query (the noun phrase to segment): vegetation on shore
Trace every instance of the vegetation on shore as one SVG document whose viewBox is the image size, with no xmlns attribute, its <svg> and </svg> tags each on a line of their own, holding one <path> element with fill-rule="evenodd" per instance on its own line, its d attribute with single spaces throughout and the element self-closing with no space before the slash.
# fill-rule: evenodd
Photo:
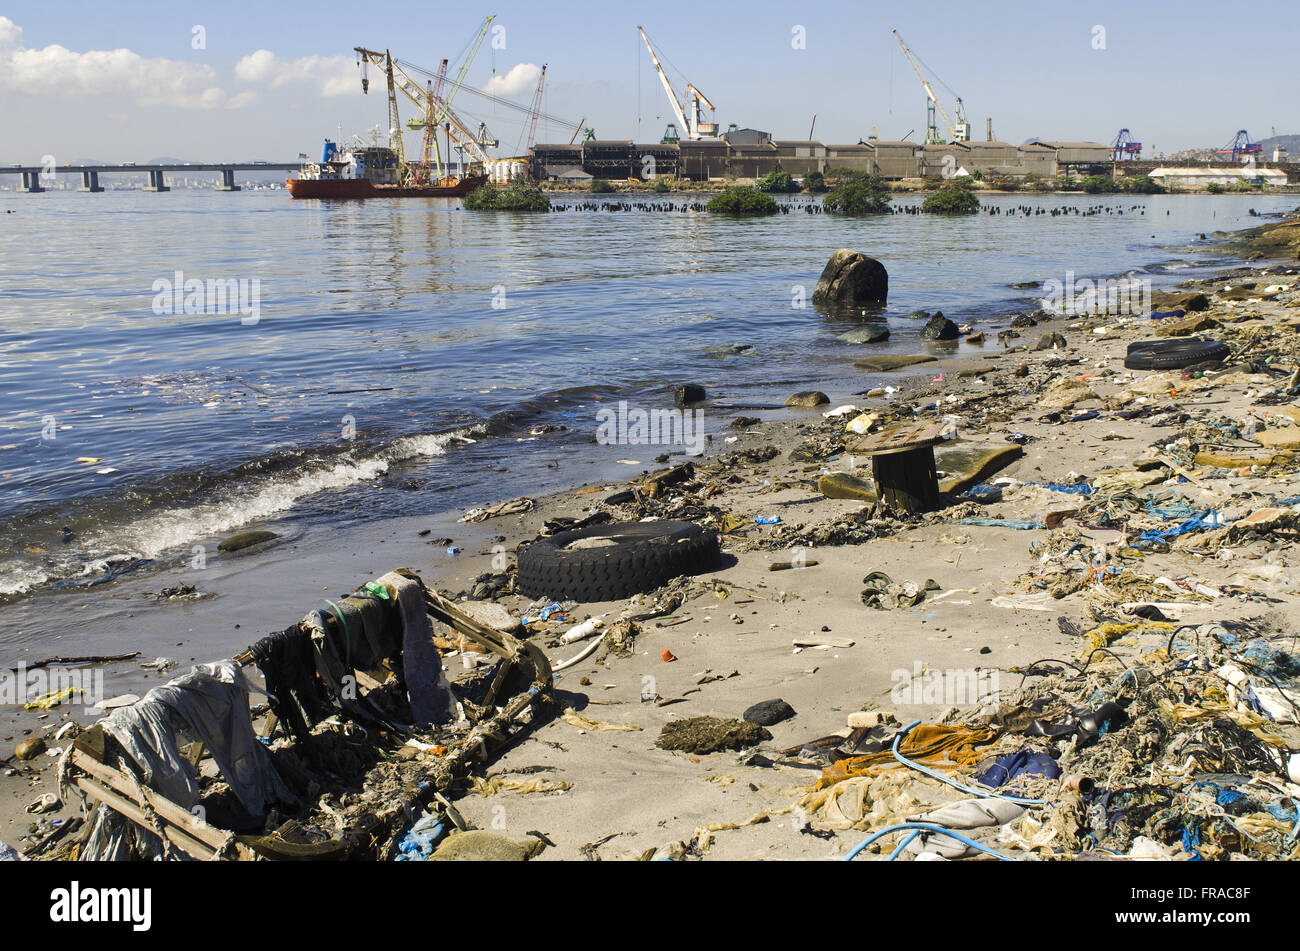
<svg viewBox="0 0 1300 951">
<path fill-rule="evenodd" d="M 775 193 L 794 193 L 800 191 L 801 187 L 788 172 L 776 170 L 765 176 L 756 180 L 755 187 L 762 192 Z"/>
<path fill-rule="evenodd" d="M 467 210 L 546 211 L 550 209 L 550 199 L 537 187 L 521 182 L 515 182 L 503 190 L 491 185 L 484 185 L 464 197 L 463 204 Z"/>
<path fill-rule="evenodd" d="M 950 180 L 947 184 L 926 196 L 921 207 L 922 212 L 935 214 L 956 215 L 978 213 L 980 206 L 980 199 L 967 184 L 958 180 Z"/>
<path fill-rule="evenodd" d="M 708 212 L 744 216 L 770 215 L 778 212 L 778 205 L 771 196 L 751 187 L 745 186 L 729 186 L 714 196 L 707 205 Z"/>
<path fill-rule="evenodd" d="M 615 188 L 608 180 L 601 178 L 593 178 L 589 185 L 589 192 L 596 194 L 606 194 L 615 192 Z"/>
<path fill-rule="evenodd" d="M 823 202 L 824 209 L 829 213 L 850 216 L 858 216 L 889 213 L 891 209 L 891 195 L 885 180 L 879 175 L 858 172 L 845 177 L 829 192 Z"/>
</svg>

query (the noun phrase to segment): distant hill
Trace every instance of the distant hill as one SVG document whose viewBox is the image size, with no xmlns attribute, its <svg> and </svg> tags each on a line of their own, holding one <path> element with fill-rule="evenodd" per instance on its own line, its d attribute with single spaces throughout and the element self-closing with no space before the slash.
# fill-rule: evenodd
<svg viewBox="0 0 1300 951">
<path fill-rule="evenodd" d="M 1300 134 L 1289 134 L 1269 137 L 1260 141 L 1266 155 L 1271 155 L 1274 148 L 1281 147 L 1293 155 L 1300 155 Z"/>
</svg>

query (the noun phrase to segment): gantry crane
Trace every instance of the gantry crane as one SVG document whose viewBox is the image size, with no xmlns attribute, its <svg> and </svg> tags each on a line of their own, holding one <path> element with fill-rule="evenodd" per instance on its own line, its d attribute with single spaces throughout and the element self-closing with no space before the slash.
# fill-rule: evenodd
<svg viewBox="0 0 1300 951">
<path fill-rule="evenodd" d="M 922 70 L 922 65 L 902 39 L 897 30 L 892 30 L 894 35 L 905 57 L 921 84 L 927 96 L 927 123 L 926 144 L 946 144 L 946 142 L 965 142 L 969 140 L 969 125 L 961 98 L 954 95 L 955 101 L 956 123 L 951 119 L 942 105 Z M 939 132 L 935 116 L 936 109 L 942 118 L 948 134 L 948 140 L 944 140 Z M 947 90 L 952 91 L 935 74 L 934 79 Z"/>
<path fill-rule="evenodd" d="M 1241 128 L 1225 147 L 1217 150 L 1217 154 L 1230 153 L 1233 162 L 1241 161 L 1242 156 L 1252 157 L 1262 153 L 1262 144 L 1250 140 L 1247 130 Z"/>
<path fill-rule="evenodd" d="M 639 31 L 669 100 L 670 105 L 688 140 L 697 141 L 709 136 L 718 136 L 718 127 L 716 122 L 702 122 L 701 117 L 701 104 L 711 112 L 715 110 L 714 105 L 691 83 L 687 82 L 685 96 L 688 107 L 683 107 L 661 65 L 654 49 L 647 35 L 642 27 L 638 26 Z"/>
<path fill-rule="evenodd" d="M 1122 128 L 1111 145 L 1112 161 L 1119 161 L 1125 159 L 1138 159 L 1142 150 L 1142 143 L 1133 139 L 1129 129 Z"/>
</svg>

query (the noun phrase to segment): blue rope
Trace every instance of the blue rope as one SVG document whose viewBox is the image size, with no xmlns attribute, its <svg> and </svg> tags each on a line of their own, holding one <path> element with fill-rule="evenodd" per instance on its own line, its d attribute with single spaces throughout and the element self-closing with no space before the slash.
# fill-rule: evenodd
<svg viewBox="0 0 1300 951">
<path fill-rule="evenodd" d="M 892 747 L 892 752 L 895 759 L 905 765 L 926 774 L 962 791 L 981 798 L 996 798 L 1020 804 L 1033 805 L 1042 804 L 1044 800 L 1009 796 L 986 789 L 978 789 L 958 783 L 954 780 L 926 767 L 907 759 L 899 753 L 899 745 L 903 737 L 923 721 L 919 719 L 912 722 L 895 736 Z"/>
<path fill-rule="evenodd" d="M 1014 861 L 1011 858 L 957 832 L 934 824 L 922 822 L 905 822 L 889 826 L 873 834 L 853 848 L 845 857 L 844 861 L 849 862 L 868 846 L 883 836 L 902 829 L 913 829 L 927 831 L 947 836 L 985 853 L 992 855 L 1002 861 Z M 892 859 L 915 835 L 907 839 L 890 857 Z"/>
</svg>

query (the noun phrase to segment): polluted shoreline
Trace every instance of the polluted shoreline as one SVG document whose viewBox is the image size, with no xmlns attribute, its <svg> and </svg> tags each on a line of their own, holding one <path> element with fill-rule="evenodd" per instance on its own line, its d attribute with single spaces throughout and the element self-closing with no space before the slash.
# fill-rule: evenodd
<svg viewBox="0 0 1300 951">
<path fill-rule="evenodd" d="M 133 473 L 125 463 L 113 459 L 125 472 L 87 456 L 49 487 L 12 478 L 12 504 L 19 505 L 2 532 L 11 554 L 0 571 L 0 604 L 59 590 L 93 587 L 194 560 L 203 548 L 213 558 L 222 535 L 246 527 L 320 532 L 344 518 L 387 517 L 424 510 L 419 493 L 404 488 L 432 486 L 448 509 L 461 503 L 468 490 L 438 471 L 483 464 L 482 458 L 452 462 L 469 440 L 515 440 L 509 451 L 516 484 L 536 479 L 552 489 L 575 479 L 544 470 L 550 456 L 583 454 L 583 436 L 571 422 L 576 413 L 588 418 L 602 398 L 652 402 L 662 395 L 643 384 L 624 388 L 612 384 L 593 388 L 593 400 L 580 400 L 567 390 L 540 391 L 490 415 L 469 414 L 443 421 L 436 431 L 395 427 L 391 433 L 374 435 L 375 416 L 349 403 L 336 410 L 345 433 L 349 425 L 361 432 L 348 438 L 316 430 L 315 440 L 291 441 L 251 460 L 235 454 L 226 465 L 215 460 L 199 468 Z M 968 323 L 991 337 L 1042 306 L 1040 281 L 1008 284 L 1003 300 L 949 310 L 958 325 Z M 717 355 L 718 370 L 709 377 L 720 380 L 728 401 L 770 403 L 784 398 L 778 384 L 731 380 L 724 360 L 766 358 L 767 346 Z M 1152 263 L 1133 271 L 1094 277 L 1098 284 L 1124 277 L 1152 279 L 1157 287 L 1177 279 L 1180 266 L 1202 271 L 1214 261 L 1191 262 L 1184 256 Z M 891 309 L 892 339 L 883 344 L 891 351 L 918 345 L 942 357 L 948 349 L 915 339 L 916 324 Z M 1222 237 L 1190 247 L 1166 250 L 1218 257 Z M 83 496 L 40 495 L 86 481 L 100 488 Z M 859 373 L 843 354 L 830 354 L 842 378 Z M 288 399 L 277 386 L 271 412 Z M 45 502 L 22 504 L 24 493 Z M 671 383 L 660 383 L 662 394 L 671 391 Z M 419 404 L 405 412 L 418 418 Z"/>
<path fill-rule="evenodd" d="M 623 420 L 625 472 L 545 497 L 514 496 L 460 511 L 442 539 L 359 531 L 346 544 L 370 544 L 367 558 L 251 541 L 243 565 L 215 578 L 229 596 L 190 601 L 184 592 L 130 612 L 140 640 L 187 627 L 184 656 L 111 662 L 38 664 L 27 671 L 101 669 L 104 680 L 48 690 L 6 728 L 0 838 L 34 858 L 134 857 L 331 858 L 1062 860 L 1293 858 L 1298 848 L 1295 675 L 1297 481 L 1300 309 L 1293 244 L 1286 263 L 1249 265 L 1152 295 L 1150 309 L 1131 315 L 1036 316 L 949 357 L 873 358 L 881 385 L 841 398 L 812 388 L 791 394 L 782 418 L 764 422 L 738 409 L 702 457 L 680 458 L 676 441 L 633 441 Z M 238 735 L 260 748 L 253 771 L 230 773 L 237 758 L 182 698 L 193 692 L 249 703 L 249 681 L 268 687 Z M 164 703 L 180 713 L 177 749 L 141 749 L 134 717 Z M 149 783 L 139 764 L 168 765 L 191 733 L 200 739 L 179 786 Z M 443 697 L 437 726 L 414 729 L 416 698 Z M 132 789 L 119 775 L 140 777 L 156 797 L 131 817 Z M 425 623 L 440 670 L 412 665 Z M 824 276 L 827 294 L 861 260 L 849 254 Z M 683 382 L 677 424 L 708 395 Z M 948 341 L 961 329 L 933 312 L 918 320 Z M 1297 225 L 1284 220 L 1242 240 L 1258 242 Z M 307 684 L 288 674 L 316 650 Z M 428 543 L 459 553 L 430 560 Z M 173 681 L 166 698 L 145 688 Z"/>
</svg>

